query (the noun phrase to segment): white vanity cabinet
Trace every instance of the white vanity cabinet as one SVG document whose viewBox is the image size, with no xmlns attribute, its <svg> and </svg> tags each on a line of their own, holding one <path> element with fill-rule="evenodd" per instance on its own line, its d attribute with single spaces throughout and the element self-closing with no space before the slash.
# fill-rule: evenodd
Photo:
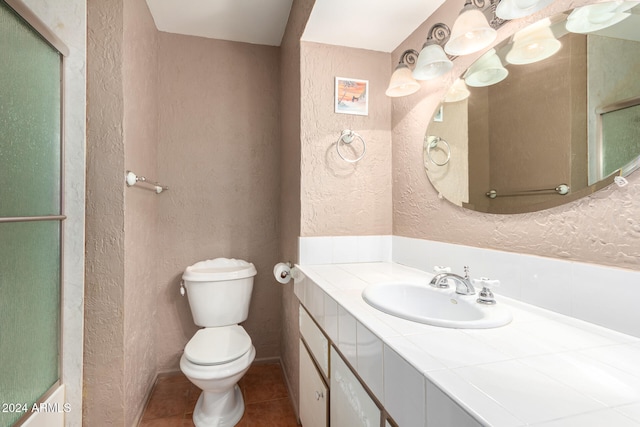
<svg viewBox="0 0 640 427">
<path fill-rule="evenodd" d="M 371 398 L 356 376 L 334 348 L 330 344 L 328 339 L 303 307 L 299 307 L 299 323 L 301 338 L 299 343 L 300 365 L 300 419 L 304 427 L 379 427 L 381 423 L 381 410 Z M 327 378 L 330 386 L 326 385 Z"/>
<path fill-rule="evenodd" d="M 603 407 L 600 402 L 620 400 L 622 389 L 636 390 L 638 385 L 633 374 L 638 358 L 638 336 L 631 336 L 506 298 L 502 301 L 521 321 L 493 329 L 466 331 L 428 326 L 384 314 L 362 300 L 362 292 L 372 283 L 403 281 L 426 284 L 431 275 L 394 263 L 344 263 L 300 266 L 293 290 L 308 315 L 309 322 L 328 343 L 330 373 L 324 378 L 329 386 L 329 421 L 332 427 L 350 427 L 364 425 L 376 427 L 455 427 L 553 425 L 603 425 L 602 419 L 612 420 L 609 425 L 625 424 L 617 408 Z M 523 332 L 546 349 L 543 357 L 535 358 L 527 351 L 512 352 L 516 344 L 518 350 L 525 350 Z M 538 267 L 535 263 L 528 274 L 534 274 Z M 619 278 L 635 280 L 638 275 L 628 276 Z M 370 399 L 379 408 L 379 412 L 369 404 Z M 532 378 L 540 383 L 532 388 Z M 640 404 L 639 399 L 625 405 Z"/>
<path fill-rule="evenodd" d="M 441 427 L 447 426 L 464 427 L 478 427 L 482 425 L 392 348 L 371 331 L 328 293 L 307 276 L 296 279 L 294 290 L 301 303 L 299 307 L 300 351 L 300 417 L 303 427 Z"/>
<path fill-rule="evenodd" d="M 327 427 L 329 394 L 325 379 L 328 375 L 329 360 L 328 341 L 324 335 L 301 305 L 299 311 L 299 324 L 301 335 L 299 346 L 300 363 L 299 370 L 299 391 L 300 395 L 299 408 L 301 422 L 304 427 Z"/>
</svg>

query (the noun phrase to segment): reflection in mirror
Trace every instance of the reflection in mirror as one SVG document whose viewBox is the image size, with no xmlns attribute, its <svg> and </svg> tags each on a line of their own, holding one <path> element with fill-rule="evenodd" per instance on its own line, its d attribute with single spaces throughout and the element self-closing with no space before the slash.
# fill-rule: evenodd
<svg viewBox="0 0 640 427">
<path fill-rule="evenodd" d="M 612 182 L 614 175 L 632 173 L 640 164 L 640 81 L 637 77 L 640 63 L 640 7 L 638 2 L 614 2 L 583 7 L 535 23 L 495 46 L 475 62 L 453 86 L 428 126 L 425 137 L 423 155 L 426 172 L 434 187 L 450 202 L 477 211 L 495 213 L 513 213 L 528 212 L 556 206 L 592 193 Z"/>
<path fill-rule="evenodd" d="M 620 168 L 622 175 L 627 175 L 640 166 L 639 160 L 640 148 L 640 99 L 637 98 L 622 102 L 598 110 L 598 139 L 596 143 L 597 155 L 597 161 L 595 167 L 597 177 L 605 177 L 615 173 Z"/>
</svg>

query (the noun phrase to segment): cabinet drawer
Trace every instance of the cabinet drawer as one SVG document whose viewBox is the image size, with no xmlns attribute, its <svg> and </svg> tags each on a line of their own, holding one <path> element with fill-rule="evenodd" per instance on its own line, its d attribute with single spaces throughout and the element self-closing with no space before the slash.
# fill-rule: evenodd
<svg viewBox="0 0 640 427">
<path fill-rule="evenodd" d="M 369 396 L 358 380 L 332 346 L 331 351 L 331 364 L 330 387 L 331 391 L 330 400 L 330 425 L 338 427 L 377 427 L 381 425 L 381 414 L 379 408 Z"/>
<path fill-rule="evenodd" d="M 303 338 L 323 373 L 328 378 L 328 353 L 329 345 L 327 339 L 303 307 L 299 306 L 299 321 L 300 331 Z"/>
</svg>

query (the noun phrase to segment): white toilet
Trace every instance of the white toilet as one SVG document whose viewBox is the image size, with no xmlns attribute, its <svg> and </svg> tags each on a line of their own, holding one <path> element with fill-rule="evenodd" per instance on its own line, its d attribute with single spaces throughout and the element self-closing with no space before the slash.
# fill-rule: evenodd
<svg viewBox="0 0 640 427">
<path fill-rule="evenodd" d="M 193 415 L 193 422 L 198 427 L 232 427 L 242 418 L 244 411 L 244 401 L 237 383 L 247 371 L 255 357 L 255 349 L 248 334 L 238 323 L 246 320 L 256 271 L 253 264 L 242 260 L 218 258 L 196 263 L 186 269 L 182 277 L 195 324 L 204 328 L 197 331 L 187 344 L 180 361 L 181 370 L 193 384 L 203 390 L 197 402 Z"/>
</svg>

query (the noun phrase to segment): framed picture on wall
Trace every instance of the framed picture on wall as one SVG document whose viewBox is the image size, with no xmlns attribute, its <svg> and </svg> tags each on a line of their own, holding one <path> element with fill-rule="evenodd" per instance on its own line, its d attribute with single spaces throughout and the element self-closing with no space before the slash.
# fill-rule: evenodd
<svg viewBox="0 0 640 427">
<path fill-rule="evenodd" d="M 368 115 L 368 81 L 349 78 L 335 77 L 335 113 L 361 115 Z"/>
</svg>

